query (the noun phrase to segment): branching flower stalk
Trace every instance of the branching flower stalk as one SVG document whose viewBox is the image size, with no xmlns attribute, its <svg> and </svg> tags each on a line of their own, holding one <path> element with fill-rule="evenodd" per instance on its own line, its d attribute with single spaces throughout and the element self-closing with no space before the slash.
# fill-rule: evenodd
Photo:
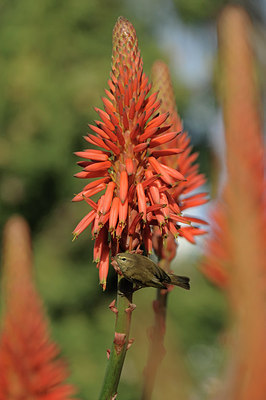
<svg viewBox="0 0 266 400">
<path fill-rule="evenodd" d="M 100 149 L 89 148 L 75 154 L 85 160 L 77 163 L 84 169 L 75 176 L 84 179 L 92 179 L 72 201 L 86 201 L 92 210 L 79 222 L 73 233 L 75 238 L 90 225 L 93 239 L 95 240 L 93 258 L 99 270 L 100 283 L 105 291 L 108 271 L 110 254 L 114 257 L 118 252 L 133 251 L 143 251 L 147 254 L 152 253 L 152 233 L 155 227 L 165 239 L 169 236 L 183 236 L 193 241 L 193 235 L 203 233 L 198 227 L 192 227 L 192 222 L 198 222 L 194 218 L 182 216 L 182 211 L 185 203 L 192 205 L 195 199 L 187 199 L 180 206 L 175 197 L 182 187 L 182 183 L 188 179 L 181 173 L 179 168 L 174 168 L 161 161 L 161 157 L 176 156 L 185 151 L 183 147 L 172 146 L 163 150 L 160 146 L 172 141 L 181 134 L 180 130 L 166 123 L 170 112 L 158 113 L 162 101 L 157 99 L 158 92 L 150 94 L 151 85 L 144 72 L 135 30 L 131 23 L 124 18 L 119 17 L 113 31 L 113 43 L 112 66 L 106 97 L 102 98 L 104 110 L 96 108 L 99 118 L 93 125 L 89 125 L 91 132 L 84 139 L 91 145 L 99 147 Z M 118 297 L 117 302 L 111 304 L 111 308 L 116 314 L 115 336 L 108 363 L 107 371 L 100 399 L 109 399 L 115 396 L 129 340 L 129 329 L 132 310 L 132 285 L 119 277 L 118 282 L 118 290 L 124 293 L 123 297 Z M 190 185 L 195 187 L 200 179 L 194 171 L 191 177 Z M 96 203 L 92 198 L 97 193 L 101 195 Z"/>
<path fill-rule="evenodd" d="M 182 133 L 168 143 L 162 144 L 159 149 L 161 156 L 162 162 L 170 168 L 180 171 L 186 179 L 180 183 L 177 187 L 168 189 L 171 197 L 178 206 L 182 212 L 187 209 L 204 204 L 208 201 L 206 192 L 194 192 L 198 189 L 205 183 L 205 177 L 199 173 L 199 165 L 195 162 L 199 154 L 192 152 L 192 147 L 187 132 L 184 132 L 181 120 L 177 112 L 172 84 L 169 70 L 166 64 L 162 61 L 158 61 L 153 64 L 152 74 L 154 89 L 159 91 L 158 97 L 161 102 L 160 111 L 163 113 L 169 111 L 169 117 L 167 123 L 171 124 L 171 128 Z M 171 288 L 167 290 L 157 290 L 157 298 L 153 303 L 153 307 L 155 315 L 154 325 L 150 331 L 150 345 L 147 363 L 144 372 L 145 379 L 144 380 L 142 399 L 147 400 L 151 399 L 157 371 L 165 354 L 164 344 L 164 339 L 166 324 L 167 296 Z M 160 266 L 169 273 L 171 262 L 176 255 L 177 245 L 175 231 L 173 228 L 167 237 L 163 236 L 159 229 L 156 226 L 153 230 L 152 240 L 154 250 L 158 257 Z M 193 244 L 195 243 L 195 236 L 204 234 L 206 232 L 198 226 L 183 226 L 179 231 L 179 235 L 184 237 Z M 204 220 L 191 216 L 186 216 L 190 221 L 199 224 L 207 224 Z M 180 149 L 180 153 L 178 156 L 173 152 L 171 158 L 169 152 L 174 148 Z"/>
</svg>

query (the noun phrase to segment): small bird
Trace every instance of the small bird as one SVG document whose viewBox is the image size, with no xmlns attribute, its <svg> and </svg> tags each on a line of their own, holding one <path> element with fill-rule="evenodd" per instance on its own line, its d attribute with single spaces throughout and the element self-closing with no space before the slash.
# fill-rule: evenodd
<svg viewBox="0 0 266 400">
<path fill-rule="evenodd" d="M 167 285 L 171 284 L 174 285 L 179 286 L 187 290 L 191 289 L 190 288 L 189 281 L 189 277 L 179 276 L 168 273 L 161 268 L 151 260 L 147 257 L 140 254 L 134 253 L 118 253 L 114 258 L 118 265 L 124 277 L 129 281 L 136 285 L 137 289 L 144 287 L 153 287 L 163 289 L 167 289 Z"/>
</svg>

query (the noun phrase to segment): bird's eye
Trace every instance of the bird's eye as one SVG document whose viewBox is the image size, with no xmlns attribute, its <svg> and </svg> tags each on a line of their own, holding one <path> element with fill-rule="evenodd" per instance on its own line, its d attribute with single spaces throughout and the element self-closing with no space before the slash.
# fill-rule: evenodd
<svg viewBox="0 0 266 400">
<path fill-rule="evenodd" d="M 121 259 L 122 261 L 126 261 L 127 260 L 126 257 L 122 257 Z"/>
</svg>

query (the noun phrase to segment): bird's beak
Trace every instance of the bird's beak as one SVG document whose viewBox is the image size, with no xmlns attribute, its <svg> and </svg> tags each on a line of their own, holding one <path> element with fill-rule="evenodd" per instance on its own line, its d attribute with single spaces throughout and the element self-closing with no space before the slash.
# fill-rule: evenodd
<svg viewBox="0 0 266 400">
<path fill-rule="evenodd" d="M 119 254 L 118 252 L 113 258 L 114 258 L 114 260 L 118 261 L 118 260 L 119 256 L 118 258 Z"/>
<path fill-rule="evenodd" d="M 122 275 L 122 273 L 119 267 L 116 256 L 114 257 L 113 258 L 111 264 L 115 270 L 119 275 Z"/>
</svg>

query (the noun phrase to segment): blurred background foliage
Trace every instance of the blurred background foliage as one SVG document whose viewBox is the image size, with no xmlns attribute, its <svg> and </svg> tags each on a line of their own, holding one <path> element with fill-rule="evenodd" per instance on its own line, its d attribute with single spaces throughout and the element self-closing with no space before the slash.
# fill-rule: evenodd
<svg viewBox="0 0 266 400">
<path fill-rule="evenodd" d="M 157 41 L 156 29 L 160 24 L 156 11 L 169 7 L 185 29 L 193 31 L 199 25 L 210 28 L 215 40 L 215 19 L 225 0 L 186 1 L 182 0 L 135 2 L 119 0 L 45 0 L 38 2 L 32 0 L 6 1 L 0 3 L 0 200 L 0 220 L 1 230 L 8 217 L 15 213 L 23 215 L 31 226 L 37 283 L 51 320 L 51 330 L 70 366 L 72 382 L 79 386 L 81 399 L 97 398 L 106 367 L 106 349 L 112 344 L 114 316 L 107 308 L 114 297 L 114 272 L 110 273 L 107 292 L 103 293 L 98 283 L 98 271 L 92 263 L 92 241 L 86 232 L 72 244 L 71 232 L 88 208 L 83 204 L 71 204 L 71 197 L 81 189 L 83 183 L 71 177 L 78 170 L 73 152 L 86 147 L 82 137 L 87 131 L 87 126 L 96 116 L 92 106 L 100 107 L 110 70 L 112 45 L 112 30 L 118 16 L 123 15 L 131 21 L 136 29 L 144 62 L 144 70 L 149 74 L 152 64 L 158 57 L 168 61 L 172 70 L 178 108 L 195 146 L 200 152 L 201 170 L 212 180 L 211 165 L 213 154 L 208 136 L 212 131 L 218 108 L 214 95 L 213 73 L 203 86 L 199 83 L 188 85 L 174 64 L 174 54 Z M 209 391 L 216 373 L 222 367 L 225 356 L 220 347 L 228 316 L 225 299 L 221 292 L 207 283 L 197 270 L 198 256 L 189 245 L 188 251 L 177 263 L 178 272 L 191 276 L 192 290 L 189 294 L 176 289 L 170 295 L 166 342 L 167 354 L 162 366 L 163 386 L 175 388 L 181 382 L 184 392 L 192 385 L 200 398 Z M 148 289 L 135 294 L 136 310 L 133 315 L 132 335 L 136 340 L 133 351 L 128 353 L 120 387 L 120 397 L 125 400 L 137 399 L 146 357 L 148 340 L 146 331 L 152 322 L 153 315 L 151 305 L 156 291 Z M 207 110 L 207 114 L 195 107 L 195 98 Z M 216 53 L 212 52 L 209 62 L 214 71 Z M 164 398 L 159 384 L 155 399 Z M 206 132 L 206 120 L 211 122 Z"/>
</svg>

